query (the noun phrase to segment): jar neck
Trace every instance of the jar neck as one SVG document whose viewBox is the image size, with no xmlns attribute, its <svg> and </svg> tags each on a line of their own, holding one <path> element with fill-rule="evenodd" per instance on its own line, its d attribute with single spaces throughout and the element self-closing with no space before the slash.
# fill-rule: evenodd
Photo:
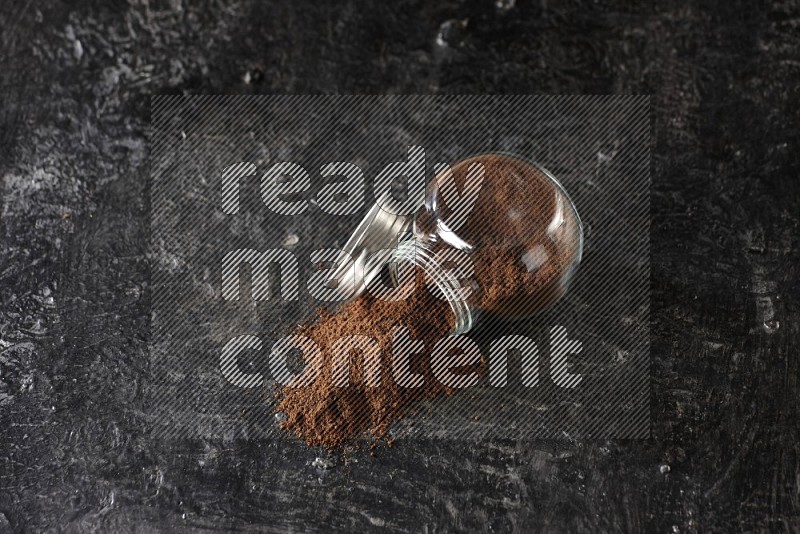
<svg viewBox="0 0 800 534">
<path fill-rule="evenodd" d="M 449 246 L 436 238 L 435 234 L 413 236 L 399 243 L 393 253 L 391 261 L 400 263 L 407 262 L 421 269 L 425 274 L 436 286 L 441 293 L 438 297 L 446 299 L 450 305 L 454 315 L 453 335 L 467 332 L 473 327 L 475 312 L 462 294 L 462 290 L 459 279 L 452 274 L 451 270 L 444 267 L 434 250 Z"/>
</svg>

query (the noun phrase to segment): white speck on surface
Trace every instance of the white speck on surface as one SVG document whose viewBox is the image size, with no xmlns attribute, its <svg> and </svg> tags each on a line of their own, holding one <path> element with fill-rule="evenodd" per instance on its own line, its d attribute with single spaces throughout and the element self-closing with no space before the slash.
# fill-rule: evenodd
<svg viewBox="0 0 800 534">
<path fill-rule="evenodd" d="M 464 31 L 467 27 L 469 19 L 464 19 L 449 19 L 441 24 L 435 41 L 438 46 L 445 48 L 452 46 L 459 46 L 464 44 Z"/>
<path fill-rule="evenodd" d="M 311 465 L 317 469 L 326 470 L 330 469 L 334 467 L 334 463 L 330 460 L 326 458 L 322 457 L 316 457 Z"/>
<path fill-rule="evenodd" d="M 386 527 L 386 521 L 381 518 L 376 517 L 371 515 L 366 512 L 362 511 L 361 513 L 373 526 L 380 527 Z"/>
<path fill-rule="evenodd" d="M 775 282 L 768 279 L 766 266 L 755 264 L 753 268 L 751 292 L 755 295 L 756 316 L 758 323 L 763 331 L 768 334 L 774 334 L 780 327 L 780 322 L 776 315 L 775 306 L 771 295 L 775 293 L 776 287 Z"/>
<path fill-rule="evenodd" d="M 82 46 L 81 41 L 76 39 L 73 43 L 73 54 L 76 60 L 79 61 L 82 57 L 84 52 Z"/>
<path fill-rule="evenodd" d="M 514 8 L 516 4 L 516 0 L 495 0 L 494 4 L 497 9 L 503 12 L 508 11 Z"/>
<path fill-rule="evenodd" d="M 665 464 L 662 464 L 659 469 L 661 474 L 665 474 L 669 473 L 671 469 L 669 465 Z"/>
<path fill-rule="evenodd" d="M 291 247 L 296 246 L 299 242 L 299 236 L 293 233 L 289 233 L 285 238 L 283 242 L 283 246 L 286 247 Z"/>
<path fill-rule="evenodd" d="M 613 159 L 613 155 L 608 155 L 604 153 L 599 151 L 597 154 L 597 157 L 598 163 L 606 163 L 612 160 Z"/>
<path fill-rule="evenodd" d="M 775 318 L 775 313 L 772 298 L 768 296 L 761 295 L 756 297 L 756 309 L 758 318 L 765 332 L 770 334 L 779 328 L 779 322 Z"/>
</svg>

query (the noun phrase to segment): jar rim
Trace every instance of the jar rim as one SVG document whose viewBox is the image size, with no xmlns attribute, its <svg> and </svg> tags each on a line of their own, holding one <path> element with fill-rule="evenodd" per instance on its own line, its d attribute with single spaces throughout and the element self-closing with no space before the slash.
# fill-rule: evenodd
<svg viewBox="0 0 800 534">
<path fill-rule="evenodd" d="M 413 213 L 402 213 L 392 195 L 387 190 L 373 205 L 355 229 L 335 260 L 332 274 L 328 281 L 329 286 L 352 288 L 352 299 L 361 294 L 389 260 L 392 250 L 397 247 L 398 237 L 409 232 L 414 218 Z"/>
</svg>

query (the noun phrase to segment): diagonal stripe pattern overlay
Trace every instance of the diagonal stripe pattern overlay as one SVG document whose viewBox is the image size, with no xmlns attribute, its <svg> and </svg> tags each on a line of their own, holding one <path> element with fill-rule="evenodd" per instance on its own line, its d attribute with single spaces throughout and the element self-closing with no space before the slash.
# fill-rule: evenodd
<svg viewBox="0 0 800 534">
<path fill-rule="evenodd" d="M 156 96 L 152 97 L 151 216 L 152 314 L 150 416 L 158 438 L 292 439 L 281 431 L 273 399 L 276 386 L 303 383 L 304 360 L 316 350 L 306 338 L 290 337 L 324 304 L 334 309 L 352 295 L 351 288 L 326 286 L 326 270 L 382 191 L 375 181 L 384 169 L 399 162 L 423 165 L 425 180 L 431 180 L 439 164 L 452 164 L 476 154 L 503 151 L 535 162 L 557 177 L 576 205 L 584 230 L 583 258 L 569 291 L 555 305 L 531 318 L 510 322 L 483 313 L 463 341 L 444 339 L 442 347 L 461 350 L 464 363 L 473 356 L 489 363 L 489 369 L 477 381 L 436 369 L 457 392 L 416 402 L 412 413 L 392 426 L 394 436 L 444 439 L 639 438 L 649 437 L 650 101 L 647 96 Z M 363 353 L 367 386 L 380 384 L 380 349 L 371 339 L 355 337 L 337 347 Z M 424 185 L 409 178 L 388 184 L 398 201 L 420 197 Z M 347 364 L 333 370 L 337 385 L 353 379 Z M 416 387 L 417 376 L 410 374 L 400 378 L 403 386 Z M 418 343 L 405 337 L 401 349 L 415 351 Z M 409 147 L 425 148 L 422 161 Z"/>
</svg>

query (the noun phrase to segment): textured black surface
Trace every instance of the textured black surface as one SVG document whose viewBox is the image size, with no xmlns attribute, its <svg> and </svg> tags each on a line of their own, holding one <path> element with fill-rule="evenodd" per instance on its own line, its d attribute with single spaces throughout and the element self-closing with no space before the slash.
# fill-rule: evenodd
<svg viewBox="0 0 800 534">
<path fill-rule="evenodd" d="M 2 178 L 2 256 L 0 260 L 0 531 L 58 529 L 74 531 L 233 529 L 366 529 L 383 526 L 393 530 L 717 531 L 748 530 L 796 531 L 800 526 L 800 466 L 798 386 L 800 203 L 798 192 L 800 5 L 796 2 L 660 2 L 642 8 L 631 2 L 524 2 L 504 11 L 490 2 L 375 2 L 374 6 L 340 2 L 120 2 L 5 2 L 0 9 L 0 171 Z M 296 444 L 190 441 L 168 447 L 149 440 L 142 404 L 148 388 L 147 132 L 150 94 L 157 92 L 223 92 L 652 93 L 654 105 L 652 264 L 652 439 L 633 442 L 488 443 L 466 447 L 446 442 L 398 444 L 374 457 L 356 451 L 348 461 L 313 461 L 321 453 Z"/>
</svg>

